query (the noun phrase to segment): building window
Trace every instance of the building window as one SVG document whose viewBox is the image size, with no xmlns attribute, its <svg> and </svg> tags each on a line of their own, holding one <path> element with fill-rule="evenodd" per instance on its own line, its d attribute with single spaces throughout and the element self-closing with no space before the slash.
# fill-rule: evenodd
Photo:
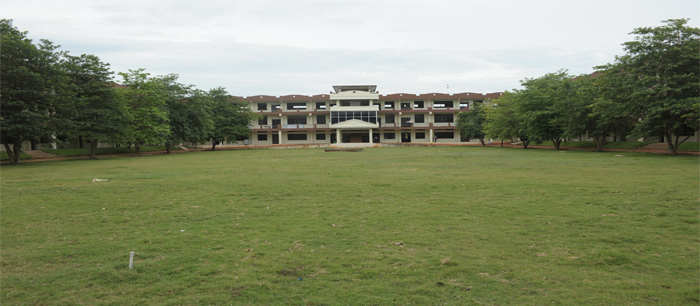
<svg viewBox="0 0 700 306">
<path fill-rule="evenodd" d="M 436 138 L 441 139 L 453 139 L 454 137 L 454 132 L 435 132 L 434 134 Z"/>
<path fill-rule="evenodd" d="M 257 106 L 257 110 L 267 110 L 267 103 L 258 103 Z"/>
<path fill-rule="evenodd" d="M 384 133 L 384 139 L 396 139 L 396 134 L 394 133 Z"/>
<path fill-rule="evenodd" d="M 326 124 L 326 116 L 324 115 L 318 115 L 317 118 L 317 124 Z"/>
<path fill-rule="evenodd" d="M 394 108 L 394 102 L 392 101 L 385 101 L 384 104 L 384 108 L 386 109 L 390 108 Z"/>
<path fill-rule="evenodd" d="M 321 132 L 321 134 L 317 133 L 316 136 L 316 140 L 325 140 L 326 138 L 326 134 L 322 134 Z"/>
<path fill-rule="evenodd" d="M 287 124 L 306 124 L 306 116 L 288 116 L 287 119 Z"/>
<path fill-rule="evenodd" d="M 425 139 L 425 132 L 416 132 L 415 134 L 415 138 L 418 139 Z"/>
<path fill-rule="evenodd" d="M 258 141 L 267 141 L 267 136 L 269 135 L 265 134 L 258 134 L 257 137 Z"/>
<path fill-rule="evenodd" d="M 391 114 L 387 114 L 386 116 L 385 114 L 385 123 L 395 123 L 395 115 Z"/>
<path fill-rule="evenodd" d="M 331 111 L 331 124 L 335 124 L 354 119 L 375 124 L 377 123 L 377 111 Z"/>
<path fill-rule="evenodd" d="M 454 122 L 454 114 L 435 114 L 435 122 L 437 123 L 441 123 Z"/>
<path fill-rule="evenodd" d="M 287 110 L 306 110 L 306 103 L 287 103 Z"/>
<path fill-rule="evenodd" d="M 425 122 L 424 115 L 425 114 L 415 114 L 415 123 L 423 123 Z"/>
<path fill-rule="evenodd" d="M 435 101 L 434 104 L 434 108 L 452 108 L 453 106 L 453 101 Z"/>
<path fill-rule="evenodd" d="M 424 108 L 424 101 L 414 101 L 414 108 Z"/>
<path fill-rule="evenodd" d="M 281 105 L 277 104 L 279 105 L 271 105 L 271 111 L 276 111 L 280 109 L 281 109 Z"/>
<path fill-rule="evenodd" d="M 267 117 L 268 116 L 263 116 L 262 118 L 258 120 L 258 124 L 261 125 L 267 125 L 268 120 Z"/>
<path fill-rule="evenodd" d="M 326 109 L 326 102 L 317 102 L 316 105 L 316 109 Z"/>
<path fill-rule="evenodd" d="M 287 134 L 287 139 L 291 141 L 294 140 L 307 140 L 307 134 Z"/>
</svg>

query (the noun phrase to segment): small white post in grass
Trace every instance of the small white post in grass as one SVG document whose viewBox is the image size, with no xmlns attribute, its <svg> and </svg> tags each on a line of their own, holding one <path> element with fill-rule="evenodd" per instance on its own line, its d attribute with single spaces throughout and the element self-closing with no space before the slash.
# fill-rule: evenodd
<svg viewBox="0 0 700 306">
<path fill-rule="evenodd" d="M 134 251 L 131 251 L 130 254 L 129 265 L 129 269 L 132 269 L 133 265 L 134 253 L 135 255 Z"/>
</svg>

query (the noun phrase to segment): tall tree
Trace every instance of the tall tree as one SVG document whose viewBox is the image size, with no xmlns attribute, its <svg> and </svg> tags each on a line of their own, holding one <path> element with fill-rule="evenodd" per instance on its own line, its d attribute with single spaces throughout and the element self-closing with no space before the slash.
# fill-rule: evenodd
<svg viewBox="0 0 700 306">
<path fill-rule="evenodd" d="M 134 70 L 129 70 L 129 73 L 118 73 L 123 78 L 125 87 L 117 89 L 118 96 L 125 105 L 127 116 L 127 126 L 124 132 L 124 136 L 123 140 L 134 144 L 135 148 L 135 155 L 140 155 L 140 147 L 146 144 L 160 144 L 164 142 L 169 132 L 168 117 L 166 106 L 166 96 L 163 82 L 153 77 L 149 77 L 149 73 L 144 72 L 145 68 Z"/>
<path fill-rule="evenodd" d="M 564 70 L 561 70 L 556 73 L 549 73 L 539 78 L 529 79 L 525 79 L 522 83 L 525 89 L 517 91 L 520 95 L 518 111 L 526 125 L 529 139 L 540 142 L 546 140 L 552 141 L 557 151 L 564 137 L 564 132 L 562 119 L 562 114 L 556 106 L 569 104 L 575 97 L 572 91 L 571 81 L 572 77 Z"/>
<path fill-rule="evenodd" d="M 12 20 L 2 19 L 0 23 L 0 78 L 2 82 L 0 89 L 0 95 L 2 99 L 0 106 L 0 138 L 12 162 L 19 163 L 22 142 L 28 140 L 39 142 L 43 139 L 50 139 L 54 135 L 59 123 L 55 113 L 62 109 L 60 95 L 64 88 L 65 81 L 56 65 L 61 54 L 55 50 L 59 47 L 46 40 L 42 40 L 38 46 L 33 44 L 31 39 L 27 39 L 27 32 L 20 31 L 12 25 Z"/>
<path fill-rule="evenodd" d="M 595 68 L 609 75 L 625 75 L 630 84 L 630 93 L 624 101 L 630 113 L 636 115 L 639 121 L 634 127 L 633 135 L 642 136 L 664 135 L 670 154 L 677 154 L 678 147 L 699 129 L 699 110 L 697 106 L 700 100 L 700 75 L 697 68 L 700 63 L 700 29 L 687 26 L 688 19 L 672 19 L 663 21 L 664 25 L 657 27 L 644 27 L 633 30 L 630 34 L 636 35 L 635 40 L 623 43 L 626 54 L 616 58 L 614 63 Z"/>
<path fill-rule="evenodd" d="M 252 120 L 257 119 L 257 115 L 252 112 L 246 103 L 240 102 L 230 97 L 227 92 L 222 86 L 214 89 L 210 90 L 208 94 L 211 100 L 212 110 L 212 119 L 214 124 L 214 128 L 210 134 L 210 138 L 212 142 L 212 150 L 215 150 L 217 143 L 235 143 L 237 138 L 249 136 L 251 132 L 249 126 Z"/>
<path fill-rule="evenodd" d="M 457 126 L 461 131 L 461 136 L 464 138 L 470 139 L 474 138 L 479 139 L 483 146 L 485 146 L 484 138 L 487 136 L 484 130 L 484 126 L 486 122 L 484 106 L 480 103 L 475 103 L 468 112 L 459 113 L 457 122 Z"/>
<path fill-rule="evenodd" d="M 91 55 L 71 56 L 66 54 L 61 66 L 64 72 L 71 82 L 71 102 L 66 113 L 70 122 L 69 130 L 63 133 L 75 137 L 80 136 L 90 142 L 90 158 L 94 158 L 98 142 L 114 140 L 124 129 L 126 111 L 122 99 L 117 99 L 112 76 L 113 72 L 109 71 L 109 64 L 101 62 L 97 56 Z"/>
<path fill-rule="evenodd" d="M 164 85 L 166 96 L 166 107 L 168 111 L 168 118 L 170 130 L 166 138 L 165 146 L 168 154 L 170 154 L 174 144 L 184 142 L 189 142 L 195 144 L 205 142 L 210 133 L 213 128 L 213 123 L 211 117 L 211 106 L 210 100 L 206 92 L 200 90 L 194 89 L 192 85 L 187 86 L 183 84 L 177 83 L 178 76 L 174 73 L 156 78 Z"/>
<path fill-rule="evenodd" d="M 529 140 L 526 131 L 526 127 L 518 112 L 518 100 L 519 96 L 516 92 L 510 91 L 506 91 L 498 99 L 494 100 L 491 108 L 486 109 L 486 122 L 484 130 L 489 138 L 506 139 L 519 138 L 523 144 L 525 150 L 529 144 Z"/>
</svg>

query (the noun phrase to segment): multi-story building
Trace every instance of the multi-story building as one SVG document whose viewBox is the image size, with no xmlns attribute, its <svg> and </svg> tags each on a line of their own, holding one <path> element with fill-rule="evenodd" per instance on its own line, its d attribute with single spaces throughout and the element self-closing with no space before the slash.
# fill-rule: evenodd
<svg viewBox="0 0 700 306">
<path fill-rule="evenodd" d="M 308 95 L 264 96 L 237 97 L 249 103 L 252 111 L 260 114 L 262 118 L 252 126 L 251 145 L 296 144 L 389 143 L 402 143 L 461 142 L 460 133 L 456 127 L 457 113 L 467 111 L 475 103 L 483 103 L 499 97 L 501 92 L 484 94 L 478 93 L 466 93 L 446 94 L 442 93 L 414 94 L 401 93 L 393 94 L 379 94 L 376 90 L 376 85 L 355 85 L 351 86 L 333 86 L 334 91 L 328 94 Z"/>
</svg>

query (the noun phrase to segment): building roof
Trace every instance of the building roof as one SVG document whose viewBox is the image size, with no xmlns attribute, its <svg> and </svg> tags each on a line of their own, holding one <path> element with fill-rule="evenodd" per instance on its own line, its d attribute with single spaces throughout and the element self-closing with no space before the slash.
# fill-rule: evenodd
<svg viewBox="0 0 700 306">
<path fill-rule="evenodd" d="M 342 91 L 366 91 L 371 93 L 375 93 L 377 85 L 336 85 L 334 86 L 333 87 L 335 92 L 338 93 Z"/>
</svg>

